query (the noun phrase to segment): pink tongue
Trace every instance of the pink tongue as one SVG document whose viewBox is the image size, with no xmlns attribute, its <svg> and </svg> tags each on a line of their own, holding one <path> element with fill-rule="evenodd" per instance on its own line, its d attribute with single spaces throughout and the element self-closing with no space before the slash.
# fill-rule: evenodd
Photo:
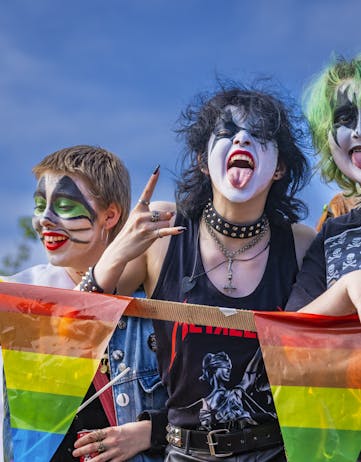
<svg viewBox="0 0 361 462">
<path fill-rule="evenodd" d="M 351 157 L 352 161 L 352 162 L 357 168 L 361 168 L 361 152 L 354 152 Z"/>
<path fill-rule="evenodd" d="M 227 171 L 227 175 L 228 179 L 234 188 L 242 188 L 247 184 L 251 177 L 253 173 L 253 170 L 249 168 L 244 168 L 232 167 Z"/>
</svg>

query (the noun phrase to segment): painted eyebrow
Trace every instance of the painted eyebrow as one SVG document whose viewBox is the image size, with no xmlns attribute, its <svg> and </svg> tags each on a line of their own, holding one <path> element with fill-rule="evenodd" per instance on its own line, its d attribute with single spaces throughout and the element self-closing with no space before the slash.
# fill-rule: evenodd
<svg viewBox="0 0 361 462">
<path fill-rule="evenodd" d="M 33 194 L 33 198 L 35 198 L 37 196 L 41 196 L 45 198 L 46 197 L 45 190 L 45 179 L 43 176 L 39 181 L 36 188 L 35 192 Z"/>
</svg>

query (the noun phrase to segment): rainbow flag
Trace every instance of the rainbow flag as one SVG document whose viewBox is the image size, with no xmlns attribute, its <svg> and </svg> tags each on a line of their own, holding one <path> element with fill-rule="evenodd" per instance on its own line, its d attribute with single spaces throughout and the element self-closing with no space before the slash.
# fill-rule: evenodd
<svg viewBox="0 0 361 462">
<path fill-rule="evenodd" d="M 14 462 L 48 462 L 52 457 L 68 429 L 85 395 L 96 372 L 100 360 L 119 319 L 131 299 L 126 297 L 119 298 L 103 295 L 69 290 L 2 282 L 0 286 L 0 336 L 9 404 L 14 450 Z"/>
<path fill-rule="evenodd" d="M 285 445 L 288 462 L 355 462 L 361 450 L 361 325 L 357 316 L 339 317 L 330 317 L 296 313 L 262 313 L 254 313 L 259 338 Z"/>
</svg>

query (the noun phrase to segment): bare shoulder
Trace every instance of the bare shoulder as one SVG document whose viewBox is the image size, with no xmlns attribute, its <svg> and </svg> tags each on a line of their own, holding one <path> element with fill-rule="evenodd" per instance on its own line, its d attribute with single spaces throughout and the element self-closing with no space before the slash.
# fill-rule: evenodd
<svg viewBox="0 0 361 462">
<path fill-rule="evenodd" d="M 296 223 L 292 225 L 292 229 L 294 237 L 296 256 L 299 268 L 301 268 L 303 259 L 306 252 L 311 244 L 317 233 L 313 228 L 304 224 L 300 223 Z"/>
</svg>

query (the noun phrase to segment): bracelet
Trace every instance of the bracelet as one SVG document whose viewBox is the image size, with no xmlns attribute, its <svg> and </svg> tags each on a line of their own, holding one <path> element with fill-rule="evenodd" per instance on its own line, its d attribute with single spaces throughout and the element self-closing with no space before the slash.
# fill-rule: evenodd
<svg viewBox="0 0 361 462">
<path fill-rule="evenodd" d="M 80 291 L 91 292 L 104 293 L 104 289 L 98 285 L 95 279 L 94 274 L 94 267 L 89 267 L 88 271 L 86 272 L 82 278 L 82 280 L 79 285 L 79 289 Z"/>
</svg>

